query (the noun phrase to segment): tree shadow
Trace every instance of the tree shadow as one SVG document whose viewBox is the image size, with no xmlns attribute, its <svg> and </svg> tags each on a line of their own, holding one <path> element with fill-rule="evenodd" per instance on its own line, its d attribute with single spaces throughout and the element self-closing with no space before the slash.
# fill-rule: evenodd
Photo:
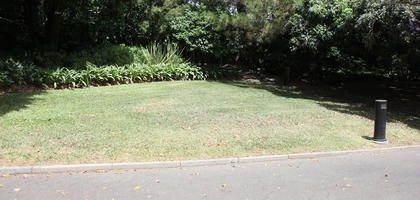
<svg viewBox="0 0 420 200">
<path fill-rule="evenodd" d="M 4 116 L 5 115 L 10 112 L 17 111 L 21 110 L 26 108 L 35 101 L 37 100 L 36 96 L 45 93 L 45 91 L 35 91 L 33 92 L 18 93 L 8 94 L 4 94 L 0 95 L 0 117 Z"/>
<path fill-rule="evenodd" d="M 401 122 L 414 129 L 420 130 L 420 95 L 415 95 L 416 92 L 420 92 L 420 88 L 412 87 L 409 89 L 404 89 L 400 88 L 396 90 L 387 83 L 382 83 L 376 87 L 370 85 L 367 87 L 357 87 L 349 85 L 349 86 L 340 88 L 336 87 L 320 86 L 315 87 L 304 83 L 300 83 L 293 87 L 283 87 L 279 85 L 267 84 L 262 82 L 238 81 L 223 81 L 223 83 L 243 88 L 252 88 L 266 90 L 278 96 L 289 98 L 316 100 L 319 105 L 333 111 L 339 112 L 352 115 L 357 115 L 372 120 L 375 118 L 375 114 L 374 103 L 375 99 L 387 99 L 388 103 L 387 122 Z"/>
</svg>

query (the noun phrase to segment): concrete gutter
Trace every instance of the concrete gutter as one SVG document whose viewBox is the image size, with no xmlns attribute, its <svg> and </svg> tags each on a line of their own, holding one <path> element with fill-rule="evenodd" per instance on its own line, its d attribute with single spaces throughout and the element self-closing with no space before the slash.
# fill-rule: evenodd
<svg viewBox="0 0 420 200">
<path fill-rule="evenodd" d="M 89 164 L 63 165 L 41 166 L 26 166 L 6 167 L 0 168 L 0 174 L 8 174 L 12 175 L 17 174 L 32 174 L 53 173 L 74 172 L 78 172 L 102 170 L 110 170 L 147 169 L 170 168 L 177 168 L 201 166 L 220 165 L 260 162 L 275 161 L 293 159 L 307 159 L 321 157 L 330 157 L 354 154 L 371 153 L 381 153 L 401 151 L 405 151 L 420 150 L 420 145 L 414 145 L 412 146 L 404 146 L 387 148 L 354 150 L 343 151 L 321 152 L 279 155 L 259 156 L 253 157 L 231 158 L 212 159 L 204 160 L 188 160 L 174 161 L 152 162 L 139 162 L 117 163 Z"/>
</svg>

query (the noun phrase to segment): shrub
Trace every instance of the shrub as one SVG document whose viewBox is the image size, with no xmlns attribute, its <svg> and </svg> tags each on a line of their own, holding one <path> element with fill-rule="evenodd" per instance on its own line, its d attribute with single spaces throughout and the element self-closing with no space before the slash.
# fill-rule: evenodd
<svg viewBox="0 0 420 200">
<path fill-rule="evenodd" d="M 60 86 L 81 87 L 92 85 L 101 85 L 109 83 L 111 84 L 120 83 L 128 83 L 146 81 L 180 80 L 201 80 L 206 78 L 199 68 L 186 64 L 173 65 L 162 63 L 160 64 L 151 65 L 139 64 L 135 64 L 123 66 L 116 66 L 114 65 L 102 67 L 98 67 L 92 64 L 89 64 L 87 69 L 79 70 L 60 68 L 47 75 L 47 84 L 56 88 Z"/>
<path fill-rule="evenodd" d="M 76 52 L 66 53 L 68 52 L 36 52 L 26 55 L 26 60 L 32 60 L 35 64 L 44 68 L 52 69 L 65 67 L 71 69 L 85 69 L 89 63 L 99 66 L 107 66 L 111 65 L 122 66 L 137 63 L 152 65 L 161 63 L 174 64 L 179 64 L 186 63 L 182 57 L 182 50 L 175 44 L 170 43 L 163 45 L 157 43 L 153 43 L 146 47 L 141 47 L 133 46 L 129 47 L 122 44 L 120 45 L 108 45 L 87 50 Z"/>
<path fill-rule="evenodd" d="M 140 47 L 128 47 L 122 44 L 120 45 L 107 45 L 100 47 L 93 48 L 88 50 L 84 50 L 76 52 L 70 52 L 70 53 L 61 51 L 59 52 L 35 52 L 27 55 L 27 59 L 32 60 L 35 64 L 44 68 L 50 68 L 65 67 L 69 68 L 76 69 L 86 68 L 86 63 L 89 62 L 94 64 L 98 66 L 115 65 L 121 66 L 134 63 L 136 58 L 139 52 Z"/>
<path fill-rule="evenodd" d="M 138 57 L 138 62 L 141 63 L 150 65 L 161 64 L 161 63 L 177 65 L 186 63 L 181 56 L 182 52 L 176 44 L 168 43 L 167 45 L 163 45 L 155 43 L 151 43 L 148 47 L 144 48 L 140 48 L 142 49 L 136 54 Z"/>
<path fill-rule="evenodd" d="M 152 65 L 140 64 L 133 64 L 121 66 L 113 65 L 99 67 L 88 61 L 86 69 L 80 69 L 58 68 L 54 70 L 48 69 L 37 68 L 33 65 L 24 65 L 19 62 L 15 62 L 11 60 L 1 61 L 0 84 L 2 86 L 29 84 L 41 86 L 57 88 L 70 87 L 85 87 L 91 85 L 98 85 L 153 81 L 176 80 L 202 80 L 207 77 L 201 68 L 186 63 L 176 64 L 161 63 Z M 29 68 L 25 66 L 31 66 Z"/>
<path fill-rule="evenodd" d="M 34 78 L 34 75 L 30 73 L 35 69 L 35 64 L 17 61 L 11 58 L 6 58 L 8 59 L 0 59 L 0 85 L 10 85 L 14 84 L 21 85 L 30 83 Z"/>
</svg>

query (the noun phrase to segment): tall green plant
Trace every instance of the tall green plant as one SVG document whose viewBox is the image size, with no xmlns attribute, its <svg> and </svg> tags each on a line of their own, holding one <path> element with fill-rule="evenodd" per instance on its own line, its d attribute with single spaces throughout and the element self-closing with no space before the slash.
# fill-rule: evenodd
<svg viewBox="0 0 420 200">
<path fill-rule="evenodd" d="M 177 44 L 169 43 L 165 45 L 159 44 L 155 42 L 144 48 L 142 48 L 140 52 L 142 58 L 141 62 L 144 64 L 152 65 L 159 64 L 164 64 L 177 65 L 186 63 L 186 62 L 182 57 L 182 49 L 179 48 Z"/>
</svg>

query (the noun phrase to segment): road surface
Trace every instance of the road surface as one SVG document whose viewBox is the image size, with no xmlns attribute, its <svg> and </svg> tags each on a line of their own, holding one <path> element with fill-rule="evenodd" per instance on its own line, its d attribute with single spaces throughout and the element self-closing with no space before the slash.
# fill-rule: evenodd
<svg viewBox="0 0 420 200">
<path fill-rule="evenodd" d="M 420 150 L 404 152 L 378 153 L 369 153 L 311 159 L 303 159 L 218 166 L 195 167 L 180 169 L 160 169 L 99 172 L 28 175 L 23 175 L 0 177 L 0 200 L 27 199 L 33 200 L 66 199 L 106 199 L 110 200 L 139 199 L 159 199 L 166 200 L 177 199 L 182 200 L 217 199 L 239 199 L 243 200 L 266 199 L 369 199 L 407 199 L 420 200 Z"/>
</svg>

